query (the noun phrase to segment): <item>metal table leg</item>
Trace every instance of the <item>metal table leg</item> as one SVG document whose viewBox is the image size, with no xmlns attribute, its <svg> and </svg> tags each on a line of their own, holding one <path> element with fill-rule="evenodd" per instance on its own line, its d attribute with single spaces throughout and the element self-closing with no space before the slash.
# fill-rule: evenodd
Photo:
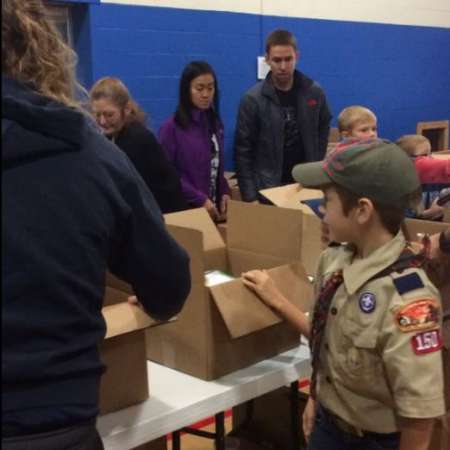
<svg viewBox="0 0 450 450">
<path fill-rule="evenodd" d="M 301 447 L 300 410 L 299 393 L 299 381 L 293 381 L 290 386 L 290 403 L 291 421 L 292 443 L 292 450 L 299 450 Z"/>
<path fill-rule="evenodd" d="M 179 431 L 174 431 L 172 434 L 172 450 L 180 450 L 180 431 L 178 430 Z"/>
</svg>

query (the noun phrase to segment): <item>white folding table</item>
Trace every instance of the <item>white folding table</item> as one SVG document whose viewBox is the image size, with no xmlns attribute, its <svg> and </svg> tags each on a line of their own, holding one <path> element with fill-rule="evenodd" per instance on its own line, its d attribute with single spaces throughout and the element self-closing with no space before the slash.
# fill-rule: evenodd
<svg viewBox="0 0 450 450">
<path fill-rule="evenodd" d="M 223 420 L 223 411 L 253 399 L 286 385 L 298 386 L 298 380 L 310 376 L 310 355 L 308 346 L 303 343 L 296 348 L 232 373 L 213 381 L 205 381 L 152 362 L 148 362 L 150 398 L 137 405 L 99 417 L 97 425 L 106 450 L 127 450 L 151 441 L 174 431 L 174 448 L 179 447 L 179 430 L 210 416 L 217 415 Z M 223 430 L 220 431 L 219 443 L 223 441 Z"/>
</svg>

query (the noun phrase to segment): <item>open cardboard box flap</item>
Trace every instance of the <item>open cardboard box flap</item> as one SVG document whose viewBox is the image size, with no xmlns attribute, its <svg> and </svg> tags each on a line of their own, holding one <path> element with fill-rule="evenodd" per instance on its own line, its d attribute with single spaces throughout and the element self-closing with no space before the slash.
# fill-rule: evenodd
<svg viewBox="0 0 450 450">
<path fill-rule="evenodd" d="M 150 318 L 140 307 L 126 303 L 121 303 L 114 305 L 106 306 L 101 310 L 107 326 L 107 330 L 105 338 L 106 339 L 121 335 L 149 327 L 161 323 Z"/>
<path fill-rule="evenodd" d="M 312 210 L 308 206 L 301 203 L 301 201 L 306 200 L 323 198 L 323 194 L 321 190 L 303 188 L 297 183 L 291 184 L 279 187 L 261 190 L 260 193 L 269 200 L 276 206 L 295 209 L 299 210 L 299 209 L 312 214 Z"/>
<path fill-rule="evenodd" d="M 218 269 L 225 269 L 227 260 L 225 244 L 217 228 L 204 207 L 196 209 L 188 210 L 175 213 L 166 214 L 165 217 L 166 224 L 170 230 L 172 226 L 200 231 L 202 233 L 203 245 L 203 258 L 205 265 L 205 270 Z"/>
<path fill-rule="evenodd" d="M 220 284 L 209 288 L 216 305 L 232 338 L 238 338 L 281 322 L 283 320 L 267 306 L 249 289 L 243 284 L 241 278 L 232 281 Z M 290 264 L 268 270 L 275 283 L 285 297 L 303 311 L 309 312 L 313 302 L 313 289 L 302 266 L 298 264 Z"/>
<path fill-rule="evenodd" d="M 230 254 L 236 250 L 262 255 L 275 255 L 283 260 L 283 264 L 298 260 L 301 248 L 302 226 L 302 215 L 290 209 L 279 208 L 274 215 L 274 206 L 247 203 L 235 201 L 229 201 L 228 206 L 227 244 Z M 280 237 L 280 223 L 283 223 L 283 235 Z M 229 262 L 233 265 L 233 261 Z"/>
<path fill-rule="evenodd" d="M 203 245 L 205 252 L 217 249 L 225 248 L 225 244 L 213 221 L 211 220 L 209 215 L 205 208 L 199 208 L 190 210 L 167 214 L 164 216 L 167 225 L 173 225 L 183 227 L 188 227 L 195 230 L 201 231 L 203 234 Z"/>
</svg>

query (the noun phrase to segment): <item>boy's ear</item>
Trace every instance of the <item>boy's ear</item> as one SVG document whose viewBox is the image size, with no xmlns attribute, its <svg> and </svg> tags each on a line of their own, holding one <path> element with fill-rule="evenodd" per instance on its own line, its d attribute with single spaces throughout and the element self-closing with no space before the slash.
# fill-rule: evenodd
<svg viewBox="0 0 450 450">
<path fill-rule="evenodd" d="M 364 225 L 370 221 L 375 211 L 375 208 L 371 200 L 365 197 L 363 197 L 358 200 L 358 204 L 356 208 L 356 219 L 359 225 Z"/>
</svg>

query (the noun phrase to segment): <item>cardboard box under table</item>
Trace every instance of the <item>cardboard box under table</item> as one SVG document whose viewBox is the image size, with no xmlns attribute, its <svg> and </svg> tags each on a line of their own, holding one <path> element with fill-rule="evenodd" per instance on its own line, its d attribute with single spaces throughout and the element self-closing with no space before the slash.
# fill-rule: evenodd
<svg viewBox="0 0 450 450">
<path fill-rule="evenodd" d="M 209 287 L 205 286 L 205 271 L 218 270 L 238 276 L 244 271 L 259 268 L 271 268 L 270 273 L 283 293 L 294 303 L 304 310 L 309 310 L 312 299 L 312 288 L 301 264 L 284 265 L 295 261 L 296 252 L 292 251 L 292 242 L 288 242 L 285 235 L 277 234 L 276 223 L 265 221 L 264 212 L 273 207 L 233 202 L 229 202 L 228 245 L 224 243 L 214 224 L 203 208 L 165 215 L 169 231 L 188 252 L 191 260 L 192 289 L 185 305 L 176 322 L 147 330 L 149 345 L 147 351 L 149 359 L 206 380 L 214 379 L 280 353 L 299 345 L 299 334 L 267 307 L 238 279 Z M 262 215 L 254 216 L 255 208 L 259 211 Z"/>
<path fill-rule="evenodd" d="M 139 307 L 131 305 L 125 302 L 103 307 L 102 312 L 107 325 L 107 331 L 104 341 L 99 345 L 100 357 L 106 367 L 106 371 L 102 377 L 100 389 L 100 414 L 106 414 L 146 400 L 149 396 L 146 351 L 145 328 L 157 324 L 142 311 Z M 127 294 L 121 293 L 126 298 Z M 115 295 L 120 296 L 116 291 Z"/>
</svg>

